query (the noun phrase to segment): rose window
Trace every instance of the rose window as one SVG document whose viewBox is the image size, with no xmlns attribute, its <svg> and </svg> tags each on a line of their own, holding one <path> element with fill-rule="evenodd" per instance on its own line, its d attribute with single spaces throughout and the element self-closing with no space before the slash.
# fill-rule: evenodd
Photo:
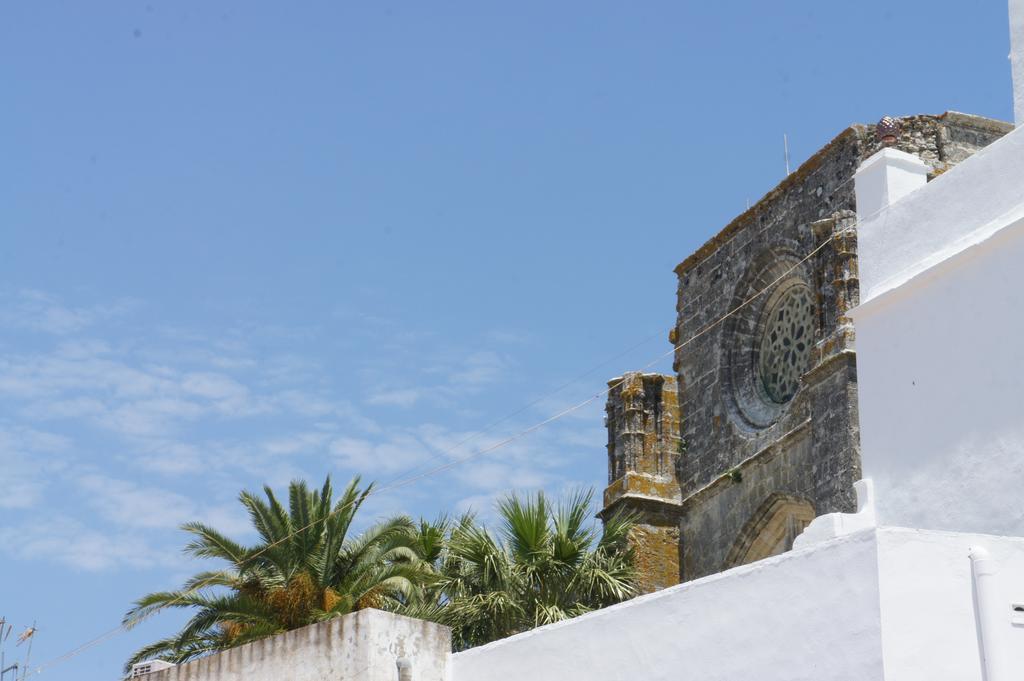
<svg viewBox="0 0 1024 681">
<path fill-rule="evenodd" d="M 766 312 L 758 357 L 758 367 L 762 385 L 769 399 L 779 405 L 788 402 L 797 391 L 801 377 L 808 367 L 813 336 L 814 304 L 811 290 L 804 283 L 789 287 Z"/>
</svg>

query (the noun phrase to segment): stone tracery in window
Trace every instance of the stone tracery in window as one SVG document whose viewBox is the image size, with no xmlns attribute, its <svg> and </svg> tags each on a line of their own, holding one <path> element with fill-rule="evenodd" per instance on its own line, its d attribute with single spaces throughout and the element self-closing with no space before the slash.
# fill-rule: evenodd
<svg viewBox="0 0 1024 681">
<path fill-rule="evenodd" d="M 758 357 L 759 376 L 766 395 L 772 402 L 783 404 L 789 401 L 797 391 L 801 377 L 808 367 L 813 336 L 814 304 L 811 290 L 804 284 L 790 286 L 766 311 Z"/>
</svg>

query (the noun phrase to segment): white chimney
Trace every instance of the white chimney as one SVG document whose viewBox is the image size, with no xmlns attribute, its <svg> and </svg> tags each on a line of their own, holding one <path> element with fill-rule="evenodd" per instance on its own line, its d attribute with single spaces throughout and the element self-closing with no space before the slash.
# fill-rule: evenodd
<svg viewBox="0 0 1024 681">
<path fill-rule="evenodd" d="M 1024 0 L 1009 0 L 1010 45 L 1011 49 L 1009 56 L 1012 70 L 1015 125 L 1020 126 L 1024 123 Z"/>
<path fill-rule="evenodd" d="M 916 156 L 893 148 L 884 148 L 861 164 L 855 174 L 856 212 L 859 220 L 869 219 L 904 196 L 927 183 L 927 175 L 930 170 L 929 166 Z"/>
</svg>

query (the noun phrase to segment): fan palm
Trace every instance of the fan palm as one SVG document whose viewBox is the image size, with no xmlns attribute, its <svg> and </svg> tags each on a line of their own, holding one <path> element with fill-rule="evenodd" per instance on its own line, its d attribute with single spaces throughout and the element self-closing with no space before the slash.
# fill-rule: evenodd
<svg viewBox="0 0 1024 681">
<path fill-rule="evenodd" d="M 447 547 L 434 560 L 433 600 L 440 605 L 437 619 L 452 627 L 455 647 L 463 649 L 574 616 L 630 598 L 637 593 L 633 551 L 627 540 L 636 518 L 623 513 L 607 518 L 602 533 L 589 521 L 592 492 L 578 492 L 556 507 L 541 493 L 523 498 L 513 494 L 498 502 L 500 528 L 496 537 L 467 516 L 445 527 L 448 537 Z"/>
<path fill-rule="evenodd" d="M 122 622 L 127 628 L 166 608 L 186 608 L 194 613 L 179 633 L 141 648 L 126 664 L 127 670 L 136 662 L 157 657 L 176 663 L 367 607 L 396 610 L 401 608 L 425 573 L 416 548 L 416 529 L 411 519 L 401 516 L 381 522 L 356 537 L 349 537 L 354 517 L 373 487 L 360 488 L 359 477 L 352 480 L 332 507 L 333 492 L 329 476 L 320 490 L 310 490 L 305 482 L 295 481 L 289 485 L 287 510 L 268 486 L 264 487 L 265 499 L 244 490 L 239 497 L 261 539 L 253 547 L 240 544 L 211 527 L 194 521 L 182 527 L 194 537 L 184 550 L 193 557 L 218 559 L 228 564 L 222 569 L 202 572 L 189 579 L 180 590 L 152 593 L 138 600 Z"/>
</svg>

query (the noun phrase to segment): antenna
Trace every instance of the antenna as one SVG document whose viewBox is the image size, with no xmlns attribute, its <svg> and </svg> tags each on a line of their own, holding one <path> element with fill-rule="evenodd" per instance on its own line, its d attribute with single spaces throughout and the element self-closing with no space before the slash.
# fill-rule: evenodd
<svg viewBox="0 0 1024 681">
<path fill-rule="evenodd" d="M 19 669 L 19 664 L 16 662 L 10 665 L 6 664 L 4 645 L 11 632 L 13 625 L 8 623 L 5 617 L 0 617 L 0 681 L 4 681 L 9 676 L 13 677 L 14 681 L 18 681 Z"/>
<path fill-rule="evenodd" d="M 788 137 L 784 132 L 783 139 L 784 137 L 784 151 L 786 174 L 787 176 L 790 175 L 790 162 L 789 158 Z"/>
<path fill-rule="evenodd" d="M 21 677 L 22 681 L 27 678 L 29 667 L 32 647 L 37 630 L 35 620 L 32 625 L 18 637 L 18 644 L 27 641 L 28 645 Z"/>
</svg>

